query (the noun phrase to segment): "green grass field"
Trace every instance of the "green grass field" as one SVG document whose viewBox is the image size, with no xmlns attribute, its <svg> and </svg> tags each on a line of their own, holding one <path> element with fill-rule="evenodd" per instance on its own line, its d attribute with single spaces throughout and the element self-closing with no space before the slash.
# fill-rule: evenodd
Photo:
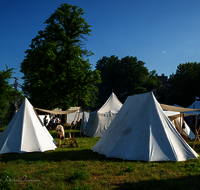
<svg viewBox="0 0 200 190">
<path fill-rule="evenodd" d="M 43 153 L 9 154 L 4 154 L 0 155 L 0 189 L 66 189 L 75 190 L 112 189 L 116 190 L 127 189 L 148 189 L 152 190 L 185 189 L 198 189 L 200 184 L 200 159 L 196 160 L 190 160 L 183 162 L 152 162 L 130 161 L 124 161 L 120 159 L 111 159 L 97 153 L 93 153 L 91 149 L 100 138 L 95 138 L 82 136 L 78 130 L 75 136 L 80 147 L 67 147 L 67 145 L 63 145 L 54 151 L 48 151 Z M 200 155 L 200 142 L 196 142 L 195 151 Z M 50 132 L 57 142 L 55 131 L 50 131 Z M 190 140 L 189 145 L 193 146 L 194 142 Z M 3 130 L 1 127 L 0 134 Z"/>
</svg>

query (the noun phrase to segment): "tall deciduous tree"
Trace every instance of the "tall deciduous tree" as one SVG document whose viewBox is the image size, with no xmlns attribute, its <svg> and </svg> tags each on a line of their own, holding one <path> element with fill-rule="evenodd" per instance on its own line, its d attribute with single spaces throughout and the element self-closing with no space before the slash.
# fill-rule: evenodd
<svg viewBox="0 0 200 190">
<path fill-rule="evenodd" d="M 30 99 L 31 103 L 35 106 L 42 108 L 51 109 L 58 107 L 65 110 L 71 106 L 80 106 L 85 107 L 89 104 L 91 97 L 90 92 L 95 89 L 94 85 L 100 82 L 100 74 L 98 70 L 92 71 L 91 66 L 87 57 L 92 55 L 93 53 L 84 47 L 86 38 L 91 32 L 90 26 L 82 16 L 84 14 L 83 9 L 67 4 L 62 4 L 45 22 L 46 26 L 44 31 L 39 31 L 37 36 L 32 41 L 30 47 L 26 52 L 25 58 L 21 64 L 21 70 L 24 74 L 24 83 L 23 91 Z"/>
</svg>

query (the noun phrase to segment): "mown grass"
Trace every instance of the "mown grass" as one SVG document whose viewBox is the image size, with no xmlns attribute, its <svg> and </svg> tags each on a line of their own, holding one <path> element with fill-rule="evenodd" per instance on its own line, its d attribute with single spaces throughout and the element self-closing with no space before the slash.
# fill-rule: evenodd
<svg viewBox="0 0 200 190">
<path fill-rule="evenodd" d="M 120 159 L 112 159 L 91 151 L 91 148 L 95 145 L 99 138 L 86 137 L 80 134 L 80 132 L 76 132 L 75 136 L 80 147 L 68 147 L 64 145 L 54 151 L 49 151 L 42 153 L 10 154 L 4 154 L 0 155 L 0 189 L 54 189 L 85 190 L 92 189 L 112 189 L 116 190 L 125 189 L 174 189 L 198 189 L 200 181 L 200 159 L 196 160 L 190 160 L 183 162 L 152 162 L 130 161 L 124 161 Z M 196 142 L 195 151 L 200 154 L 200 142 Z M 50 131 L 56 141 L 56 131 Z M 192 146 L 194 142 L 190 140 L 189 144 Z"/>
</svg>

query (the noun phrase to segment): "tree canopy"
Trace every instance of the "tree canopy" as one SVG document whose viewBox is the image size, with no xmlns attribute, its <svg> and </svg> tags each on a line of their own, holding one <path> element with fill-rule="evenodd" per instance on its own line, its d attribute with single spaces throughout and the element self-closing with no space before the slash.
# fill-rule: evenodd
<svg viewBox="0 0 200 190">
<path fill-rule="evenodd" d="M 165 90 L 168 94 L 168 95 L 167 99 L 170 105 L 177 104 L 186 107 L 190 106 L 195 100 L 196 97 L 200 97 L 200 87 L 199 89 L 200 83 L 200 63 L 192 62 L 188 62 L 186 63 L 178 64 L 176 72 L 170 75 L 168 83 L 170 84 L 170 87 Z"/>
<path fill-rule="evenodd" d="M 100 74 L 98 70 L 92 71 L 91 66 L 87 57 L 92 55 L 93 53 L 85 48 L 86 38 L 91 32 L 90 26 L 82 16 L 84 14 L 83 9 L 64 3 L 45 21 L 46 26 L 44 30 L 40 30 L 35 38 L 31 41 L 30 49 L 26 50 L 26 54 L 25 58 L 21 64 L 21 72 L 24 73 L 24 78 L 23 91 L 29 98 L 33 105 L 41 108 L 52 109 L 58 107 L 65 110 L 71 106 L 78 106 L 87 107 L 91 99 L 91 91 L 96 89 L 94 85 L 100 82 Z"/>
<path fill-rule="evenodd" d="M 124 57 L 120 60 L 118 57 L 113 55 L 113 56 L 108 57 L 104 56 L 97 62 L 96 69 L 100 71 L 101 73 L 102 83 L 98 85 L 99 89 L 99 102 L 98 100 L 99 105 L 98 106 L 102 105 L 107 99 L 111 93 L 113 88 L 115 93 L 121 102 L 124 102 L 128 96 L 136 94 L 144 93 L 150 91 L 154 88 L 161 84 L 155 75 L 156 72 L 154 71 L 149 72 L 147 68 L 144 66 L 145 64 L 144 62 L 137 59 L 137 57 L 129 56 Z"/>
<path fill-rule="evenodd" d="M 19 91 L 15 91 L 13 87 L 9 84 L 9 79 L 13 78 L 12 77 L 13 72 L 14 68 L 10 68 L 10 70 L 6 65 L 6 70 L 0 71 L 0 103 L 0 113 L 1 117 L 3 117 L 7 114 L 10 107 L 10 102 L 13 102 L 14 100 L 15 95 L 19 94 Z"/>
</svg>

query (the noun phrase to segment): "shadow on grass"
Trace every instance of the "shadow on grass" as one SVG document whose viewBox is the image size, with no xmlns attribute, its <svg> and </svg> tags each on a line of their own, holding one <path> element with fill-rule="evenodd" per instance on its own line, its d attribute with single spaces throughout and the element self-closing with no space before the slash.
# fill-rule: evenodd
<svg viewBox="0 0 200 190">
<path fill-rule="evenodd" d="M 164 180 L 156 180 L 154 179 L 146 181 L 143 181 L 136 183 L 127 182 L 126 179 L 123 184 L 116 184 L 114 185 L 119 187 L 113 188 L 113 190 L 120 190 L 122 190 L 120 189 L 127 190 L 131 189 L 138 190 L 169 190 L 167 189 L 176 190 L 193 190 L 199 189 L 199 183 L 200 175 L 196 175 L 198 176 L 189 176 L 185 177 L 168 179 Z"/>
<path fill-rule="evenodd" d="M 103 155 L 99 155 L 98 153 L 93 153 L 93 151 L 89 149 L 81 150 L 77 150 L 79 149 L 75 147 L 71 147 L 69 151 L 69 148 L 59 148 L 59 150 L 51 151 L 40 153 L 36 152 L 30 153 L 25 153 L 21 154 L 15 153 L 4 154 L 0 155 L 0 161 L 5 163 L 11 161 L 21 160 L 28 161 L 52 161 L 57 162 L 65 160 L 75 161 L 79 161 L 84 160 L 82 161 L 91 160 L 104 160 L 107 158 Z"/>
<path fill-rule="evenodd" d="M 124 161 L 122 159 L 112 158 L 106 158 L 106 156 L 92 151 L 91 148 L 86 149 L 88 148 L 66 147 L 60 147 L 62 148 L 58 148 L 54 151 L 47 151 L 42 153 L 38 152 L 26 153 L 21 154 L 15 153 L 4 154 L 0 154 L 0 162 L 4 162 L 6 163 L 10 161 L 22 160 L 25 161 L 52 161 L 57 162 L 65 160 L 74 161 L 90 161 L 88 160 L 102 161 L 122 162 Z M 197 143 L 195 147 L 195 151 L 200 152 L 200 143 Z M 136 161 L 126 161 L 129 162 L 138 162 Z M 87 137 L 89 141 L 90 138 Z M 77 135 L 78 137 L 78 133 L 77 131 Z M 91 139 L 93 139 L 92 136 Z"/>
</svg>

